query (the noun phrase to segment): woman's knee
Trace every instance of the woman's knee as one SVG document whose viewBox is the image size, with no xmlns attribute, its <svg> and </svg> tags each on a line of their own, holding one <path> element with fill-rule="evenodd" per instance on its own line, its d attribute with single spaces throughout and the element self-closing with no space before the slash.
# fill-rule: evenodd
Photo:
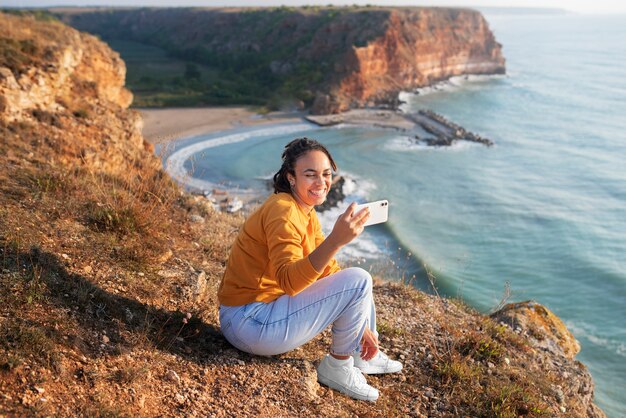
<svg viewBox="0 0 626 418">
<path fill-rule="evenodd" d="M 373 280 L 369 272 L 359 267 L 351 267 L 344 270 L 350 281 L 351 281 L 356 285 L 361 287 L 365 290 L 371 291 L 373 284 Z"/>
</svg>

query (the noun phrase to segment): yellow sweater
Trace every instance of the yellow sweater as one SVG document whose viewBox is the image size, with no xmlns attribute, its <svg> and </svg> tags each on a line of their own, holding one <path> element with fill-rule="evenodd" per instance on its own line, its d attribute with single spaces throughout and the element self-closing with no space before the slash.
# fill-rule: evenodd
<svg viewBox="0 0 626 418">
<path fill-rule="evenodd" d="M 245 222 L 234 243 L 218 292 L 219 303 L 228 306 L 241 306 L 255 301 L 270 302 L 285 294 L 295 295 L 319 279 L 341 270 L 334 259 L 321 271 L 316 271 L 310 262 L 308 256 L 324 239 L 320 224 L 314 209 L 307 215 L 289 193 L 278 193 L 270 196 Z"/>
</svg>

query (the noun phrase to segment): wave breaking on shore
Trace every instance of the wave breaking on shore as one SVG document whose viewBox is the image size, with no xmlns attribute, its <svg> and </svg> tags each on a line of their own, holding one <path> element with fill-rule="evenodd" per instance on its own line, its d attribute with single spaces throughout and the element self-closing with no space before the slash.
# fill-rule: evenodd
<svg viewBox="0 0 626 418">
<path fill-rule="evenodd" d="M 204 179 L 193 177 L 193 173 L 188 171 L 185 164 L 197 154 L 211 148 L 232 144 L 248 140 L 252 138 L 265 137 L 280 134 L 293 134 L 307 130 L 316 129 L 314 125 L 302 123 L 292 125 L 282 125 L 269 128 L 255 129 L 248 131 L 219 136 L 185 146 L 177 150 L 168 157 L 165 162 L 165 168 L 172 178 L 189 190 L 197 192 L 203 192 L 222 187 L 217 184 Z M 231 191 L 240 194 L 256 194 L 258 191 L 247 189 L 237 189 Z"/>
</svg>

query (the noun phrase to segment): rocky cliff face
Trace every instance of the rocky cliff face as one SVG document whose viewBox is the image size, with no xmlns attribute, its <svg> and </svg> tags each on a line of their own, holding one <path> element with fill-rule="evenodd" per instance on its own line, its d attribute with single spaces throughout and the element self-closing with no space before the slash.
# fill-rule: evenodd
<svg viewBox="0 0 626 418">
<path fill-rule="evenodd" d="M 496 41 L 483 17 L 477 11 L 425 8 L 421 9 L 398 9 L 390 11 L 383 33 L 361 47 L 354 46 L 346 52 L 342 74 L 337 83 L 331 86 L 329 94 L 318 93 L 313 108 L 313 113 L 332 113 L 354 107 L 373 106 L 382 103 L 393 102 L 399 92 L 430 85 L 457 75 L 472 74 L 501 74 L 505 72 L 505 64 L 500 45 Z"/>
<path fill-rule="evenodd" d="M 333 113 L 353 108 L 396 104 L 398 92 L 426 86 L 453 76 L 467 74 L 500 74 L 505 72 L 505 62 L 500 48 L 482 15 L 475 10 L 444 8 L 388 8 L 366 7 L 326 8 L 311 7 L 297 9 L 284 7 L 276 9 L 158 9 L 56 12 L 58 16 L 79 29 L 99 34 L 104 39 L 127 39 L 159 46 L 179 55 L 232 72 L 250 74 L 250 79 L 258 77 L 257 82 L 275 84 L 275 90 L 292 95 L 306 103 L 315 114 Z"/>
<path fill-rule="evenodd" d="M 72 164 L 82 161 L 90 165 L 117 172 L 146 148 L 141 134 L 141 120 L 138 114 L 127 109 L 132 100 L 132 95 L 124 86 L 126 70 L 123 62 L 114 51 L 91 35 L 79 32 L 58 22 L 37 21 L 34 17 L 22 18 L 0 13 L 0 40 L 2 51 L 0 58 L 0 120 L 7 124 L 42 127 L 47 124 L 47 140 L 62 152 L 57 153 L 56 158 Z"/>
<path fill-rule="evenodd" d="M 572 416 L 601 417 L 605 415 L 593 402 L 594 382 L 586 366 L 574 359 L 576 355 L 580 350 L 580 345 L 573 335 L 566 327 L 564 323 L 546 307 L 534 301 L 527 301 L 516 303 L 510 303 L 492 315 L 494 319 L 512 328 L 525 337 L 534 351 L 536 363 L 527 366 L 531 368 L 541 364 L 555 374 L 565 378 L 566 383 L 554 384 L 551 388 L 561 406 L 563 412 L 568 412 Z M 565 399 L 571 400 L 565 409 Z"/>
</svg>

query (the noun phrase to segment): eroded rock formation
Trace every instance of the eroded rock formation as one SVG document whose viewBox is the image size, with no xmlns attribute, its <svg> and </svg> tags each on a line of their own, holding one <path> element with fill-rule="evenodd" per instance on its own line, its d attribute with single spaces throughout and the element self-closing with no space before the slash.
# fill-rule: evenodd
<svg viewBox="0 0 626 418">
<path fill-rule="evenodd" d="M 0 64 L 0 119 L 5 123 L 17 123 L 48 126 L 46 140 L 58 151 L 55 158 L 73 164 L 81 161 L 92 167 L 118 173 L 130 161 L 139 158 L 155 167 L 159 166 L 158 160 L 148 153 L 139 157 L 139 153 L 151 150 L 151 146 L 145 142 L 141 134 L 142 121 L 138 113 L 127 109 L 132 101 L 132 94 L 124 87 L 126 68 L 119 55 L 94 36 L 79 32 L 58 22 L 38 21 L 32 17 L 21 18 L 0 13 L 0 40 L 2 44 L 2 60 Z"/>
<path fill-rule="evenodd" d="M 477 11 L 433 8 L 393 9 L 389 13 L 384 32 L 362 47 L 353 46 L 346 54 L 344 74 L 335 85 L 331 86 L 329 94 L 319 93 L 313 106 L 313 113 L 334 113 L 354 107 L 373 106 L 383 103 L 393 103 L 400 91 L 426 86 L 453 76 L 467 74 L 500 74 L 505 72 L 505 62 L 501 52 L 501 46 L 497 43 L 484 18 Z"/>
<path fill-rule="evenodd" d="M 541 364 L 555 374 L 566 379 L 567 384 L 553 384 L 552 389 L 558 402 L 562 405 L 569 399 L 569 411 L 564 407 L 560 410 L 573 416 L 602 417 L 606 415 L 593 403 L 594 383 L 590 373 L 585 365 L 575 359 L 576 354 L 580 351 L 580 344 L 560 319 L 546 307 L 534 301 L 525 301 L 505 305 L 502 309 L 492 314 L 492 318 L 507 325 L 525 337 L 535 352 L 536 363 Z M 535 363 L 528 367 L 536 367 Z"/>
</svg>

